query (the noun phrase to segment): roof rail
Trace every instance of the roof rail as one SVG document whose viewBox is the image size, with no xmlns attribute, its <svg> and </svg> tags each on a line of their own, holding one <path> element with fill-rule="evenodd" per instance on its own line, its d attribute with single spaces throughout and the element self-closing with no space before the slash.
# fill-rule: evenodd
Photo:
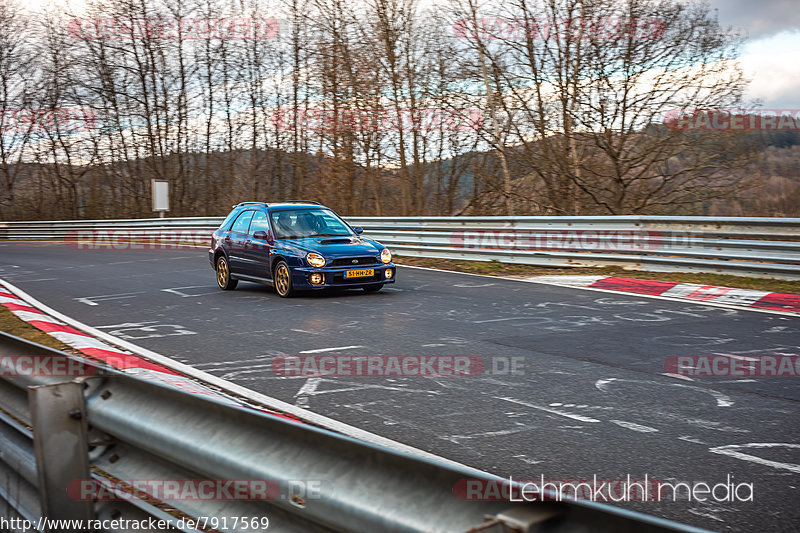
<svg viewBox="0 0 800 533">
<path fill-rule="evenodd" d="M 318 202 L 314 201 L 302 200 L 287 200 L 280 203 L 302 203 L 318 205 L 323 205 Z"/>
<path fill-rule="evenodd" d="M 265 202 L 247 201 L 249 202 L 240 202 L 240 203 L 233 206 L 232 207 L 234 208 L 239 206 L 248 205 L 262 205 L 266 206 L 269 205 Z"/>
</svg>

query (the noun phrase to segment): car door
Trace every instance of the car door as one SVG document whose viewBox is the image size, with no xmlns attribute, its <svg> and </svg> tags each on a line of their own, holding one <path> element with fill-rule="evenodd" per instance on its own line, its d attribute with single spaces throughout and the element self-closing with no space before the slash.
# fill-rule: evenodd
<svg viewBox="0 0 800 533">
<path fill-rule="evenodd" d="M 225 246 L 228 251 L 229 260 L 231 271 L 234 273 L 247 274 L 247 258 L 245 255 L 245 244 L 249 238 L 248 234 L 250 223 L 254 214 L 254 210 L 248 210 L 242 212 L 236 219 L 232 226 L 230 231 L 225 237 Z"/>
<path fill-rule="evenodd" d="M 244 255 L 246 263 L 245 268 L 245 273 L 256 277 L 271 279 L 272 277 L 270 269 L 270 255 L 272 236 L 266 212 L 260 211 L 256 211 L 253 216 L 251 221 L 247 239 L 244 245 Z M 264 232 L 267 238 L 258 238 L 254 235 L 259 232 Z"/>
</svg>

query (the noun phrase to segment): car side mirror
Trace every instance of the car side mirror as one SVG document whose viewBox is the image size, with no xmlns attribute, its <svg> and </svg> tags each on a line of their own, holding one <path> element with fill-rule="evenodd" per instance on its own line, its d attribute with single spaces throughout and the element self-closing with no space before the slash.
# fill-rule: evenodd
<svg viewBox="0 0 800 533">
<path fill-rule="evenodd" d="M 359 235 L 363 233 L 364 230 L 363 227 L 355 227 L 352 229 L 356 232 L 355 233 Z"/>
<path fill-rule="evenodd" d="M 268 240 L 268 233 L 265 231 L 256 231 L 253 235 L 254 240 L 255 239 L 262 240 Z"/>
</svg>

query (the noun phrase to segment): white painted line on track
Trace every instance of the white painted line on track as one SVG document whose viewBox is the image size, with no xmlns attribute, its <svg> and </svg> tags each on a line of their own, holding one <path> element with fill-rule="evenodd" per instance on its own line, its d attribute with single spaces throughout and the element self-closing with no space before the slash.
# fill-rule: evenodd
<svg viewBox="0 0 800 533">
<path fill-rule="evenodd" d="M 7 281 L 0 279 L 0 285 L 46 313 L 86 333 L 155 362 L 228 392 L 250 400 L 255 403 L 276 411 L 288 414 L 310 423 L 358 440 L 391 449 L 398 452 L 456 467 L 465 470 L 467 475 L 482 477 L 491 475 L 469 466 L 381 436 L 327 417 L 227 381 L 165 356 L 111 335 L 98 329 L 94 328 L 49 307 Z"/>
<path fill-rule="evenodd" d="M 662 373 L 662 375 L 678 379 L 681 379 L 687 381 L 694 381 L 694 379 L 690 378 L 690 377 L 679 374 L 671 373 Z"/>
<path fill-rule="evenodd" d="M 647 433 L 658 432 L 658 429 L 626 421 L 620 420 L 615 420 L 611 419 L 610 422 L 624 428 L 643 433 Z"/>
<path fill-rule="evenodd" d="M 133 298 L 140 294 L 144 294 L 144 292 L 140 292 L 126 293 L 115 294 L 84 297 L 78 298 L 72 298 L 81 303 L 91 306 L 97 306 L 99 301 L 113 300 L 122 299 Z"/>
<path fill-rule="evenodd" d="M 704 445 L 708 444 L 707 443 L 700 440 L 689 435 L 686 435 L 678 437 L 678 439 L 683 441 Z"/>
<path fill-rule="evenodd" d="M 303 354 L 307 354 L 320 353 L 351 349 L 362 348 L 365 346 L 359 345 L 354 345 L 348 346 L 325 348 L 301 351 L 297 353 Z"/>
<path fill-rule="evenodd" d="M 800 464 L 785 463 L 771 460 L 738 451 L 741 449 L 748 449 L 779 448 L 800 449 L 800 444 L 792 443 L 748 443 L 746 444 L 718 446 L 709 449 L 709 452 L 733 457 L 741 460 L 788 471 L 796 473 L 800 473 Z"/>
<path fill-rule="evenodd" d="M 217 294 L 220 292 L 217 290 L 207 292 L 203 292 L 196 294 L 188 294 L 180 290 L 183 289 L 191 289 L 200 288 L 207 289 L 209 285 L 204 285 L 202 286 L 192 286 L 169 288 L 165 289 L 161 289 L 162 292 L 172 293 L 181 297 L 187 298 L 196 297 L 213 294 Z"/>
<path fill-rule="evenodd" d="M 660 382 L 651 380 L 625 379 L 613 378 L 599 379 L 595 382 L 595 387 L 602 392 L 607 392 L 611 383 L 622 383 L 651 384 L 678 387 L 693 390 L 713 396 L 716 401 L 718 407 L 729 407 L 734 405 L 734 401 L 727 395 L 714 389 L 708 389 L 697 386 L 671 382 Z"/>
<path fill-rule="evenodd" d="M 580 421 L 590 423 L 597 423 L 602 422 L 597 419 L 563 411 L 558 409 L 554 409 L 549 407 L 539 406 L 526 402 L 512 398 L 504 397 L 494 397 L 497 399 L 514 403 L 535 409 Z"/>
</svg>

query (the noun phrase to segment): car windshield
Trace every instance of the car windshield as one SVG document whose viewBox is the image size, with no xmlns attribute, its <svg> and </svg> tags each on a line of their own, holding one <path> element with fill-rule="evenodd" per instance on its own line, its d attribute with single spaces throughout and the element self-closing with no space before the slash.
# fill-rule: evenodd
<svg viewBox="0 0 800 533">
<path fill-rule="evenodd" d="M 277 239 L 338 236 L 354 236 L 353 232 L 347 224 L 331 211 L 326 209 L 299 209 L 295 210 L 284 210 L 271 212 L 271 216 Z"/>
</svg>

